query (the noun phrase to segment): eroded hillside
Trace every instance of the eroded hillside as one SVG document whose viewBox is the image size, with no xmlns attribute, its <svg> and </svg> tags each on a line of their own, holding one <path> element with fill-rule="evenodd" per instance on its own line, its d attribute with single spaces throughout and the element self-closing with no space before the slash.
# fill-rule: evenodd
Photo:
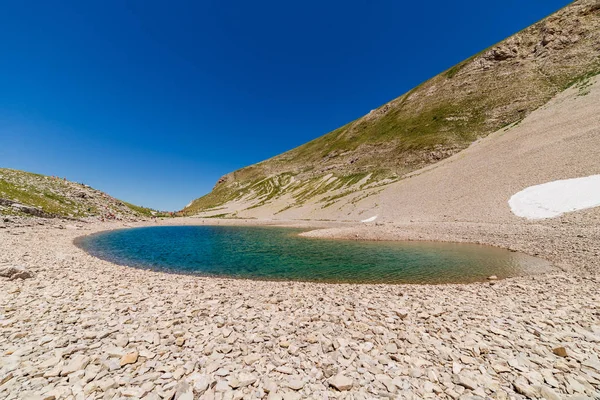
<svg viewBox="0 0 600 400">
<path fill-rule="evenodd" d="M 181 213 L 188 215 L 199 214 L 205 216 L 266 216 L 285 215 L 289 210 L 301 208 L 310 203 L 312 209 L 330 207 L 340 202 L 347 202 L 350 194 L 359 199 L 358 192 L 370 195 L 392 183 L 402 179 L 408 173 L 444 159 L 466 148 L 473 142 L 503 127 L 517 123 L 556 95 L 574 84 L 580 84 L 600 71 L 600 0 L 579 0 L 541 21 L 425 82 L 402 96 L 372 111 L 363 117 L 306 144 L 265 161 L 228 174 L 220 179 L 211 193 L 190 203 Z M 274 210 L 275 200 L 284 206 Z"/>
</svg>

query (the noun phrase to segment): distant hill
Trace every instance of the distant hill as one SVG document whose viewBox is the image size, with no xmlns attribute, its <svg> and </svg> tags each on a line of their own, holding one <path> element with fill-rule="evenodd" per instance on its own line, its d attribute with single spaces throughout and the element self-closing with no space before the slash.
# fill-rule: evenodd
<svg viewBox="0 0 600 400">
<path fill-rule="evenodd" d="M 0 168 L 0 215 L 33 215 L 43 217 L 85 218 L 93 217 L 101 219 L 122 219 L 127 220 L 160 215 L 153 210 L 124 202 L 114 198 L 107 194 L 83 184 L 69 181 L 62 178 L 47 176 L 16 170 Z"/>
<path fill-rule="evenodd" d="M 411 172 L 443 160 L 463 150 L 475 141 L 503 128 L 517 124 L 560 92 L 597 74 L 600 70 L 600 0 L 579 0 L 494 46 L 479 53 L 416 87 L 410 91 L 360 118 L 306 144 L 270 159 L 228 174 L 219 179 L 212 192 L 190 203 L 180 214 L 219 217 L 275 217 L 298 216 L 297 210 L 309 208 L 315 210 L 359 200 L 357 193 L 371 194 L 405 178 Z M 309 218 L 304 210 L 299 216 Z"/>
</svg>

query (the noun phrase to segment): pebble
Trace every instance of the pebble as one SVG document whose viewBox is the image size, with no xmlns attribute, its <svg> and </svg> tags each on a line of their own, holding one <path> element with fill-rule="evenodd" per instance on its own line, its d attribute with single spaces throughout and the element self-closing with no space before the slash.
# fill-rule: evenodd
<svg viewBox="0 0 600 400">
<path fill-rule="evenodd" d="M 555 355 L 562 357 L 567 357 L 567 349 L 566 351 L 565 347 L 557 347 L 552 350 Z"/>
<path fill-rule="evenodd" d="M 329 384 L 333 387 L 340 391 L 346 391 L 351 389 L 353 385 L 353 381 L 352 379 L 341 374 L 338 374 L 330 379 Z"/>
<path fill-rule="evenodd" d="M 120 366 L 122 367 L 126 365 L 132 364 L 136 362 L 137 362 L 139 354 L 138 352 L 131 352 L 131 353 L 124 354 L 120 360 Z"/>
</svg>

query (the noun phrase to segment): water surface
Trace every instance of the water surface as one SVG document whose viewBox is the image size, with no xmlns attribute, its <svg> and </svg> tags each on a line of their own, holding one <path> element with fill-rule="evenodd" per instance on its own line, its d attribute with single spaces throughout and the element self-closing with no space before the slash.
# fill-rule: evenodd
<svg viewBox="0 0 600 400">
<path fill-rule="evenodd" d="M 301 229 L 266 227 L 206 226 L 159 226 L 110 231 L 83 237 L 76 240 L 76 244 L 94 256 L 119 264 L 162 271 L 241 278 L 330 282 L 367 283 L 450 283 L 482 281 L 493 274 L 501 278 L 529 273 L 538 273 L 550 269 L 546 261 L 510 251 L 482 245 L 430 242 L 379 242 L 317 239 L 299 237 Z"/>
</svg>

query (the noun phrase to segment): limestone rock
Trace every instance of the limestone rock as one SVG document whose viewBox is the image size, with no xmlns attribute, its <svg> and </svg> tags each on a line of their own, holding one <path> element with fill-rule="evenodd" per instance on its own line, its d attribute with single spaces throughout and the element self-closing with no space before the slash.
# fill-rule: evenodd
<svg viewBox="0 0 600 400">
<path fill-rule="evenodd" d="M 351 389 L 353 385 L 353 380 L 350 378 L 342 374 L 338 374 L 331 378 L 330 377 L 329 383 L 330 385 L 340 391 L 346 391 Z"/>
<path fill-rule="evenodd" d="M 300 390 L 304 387 L 304 383 L 301 379 L 297 378 L 291 378 L 288 382 L 288 387 L 293 390 L 297 390 L 296 391 Z"/>
<path fill-rule="evenodd" d="M 531 399 L 534 399 L 538 397 L 538 392 L 531 386 L 518 382 L 514 382 L 514 387 L 516 392 L 525 396 Z"/>
<path fill-rule="evenodd" d="M 33 278 L 34 274 L 23 266 L 3 265 L 5 266 L 0 266 L 0 277 L 5 277 L 10 279 L 8 280 L 23 279 L 21 280 Z"/>
<path fill-rule="evenodd" d="M 192 387 L 187 383 L 186 382 L 182 382 L 178 384 L 176 389 L 175 400 L 194 400 L 194 395 Z"/>
<path fill-rule="evenodd" d="M 72 373 L 78 372 L 79 371 L 83 371 L 90 361 L 90 357 L 83 355 L 79 354 L 71 358 L 68 363 L 61 371 L 60 376 L 66 376 Z"/>
<path fill-rule="evenodd" d="M 542 386 L 540 390 L 540 394 L 543 399 L 548 400 L 561 400 L 561 398 L 555 391 L 550 388 L 546 386 Z"/>
<path fill-rule="evenodd" d="M 120 366 L 122 367 L 126 365 L 132 364 L 138 361 L 139 353 L 136 351 L 125 354 L 121 359 L 120 362 Z"/>
<path fill-rule="evenodd" d="M 240 373 L 240 374 L 230 380 L 230 386 L 235 389 L 245 387 L 253 384 L 257 380 L 256 376 L 250 374 L 244 373 Z"/>
<path fill-rule="evenodd" d="M 557 347 L 552 350 L 555 355 L 562 357 L 567 357 L 567 349 L 566 351 L 565 347 Z"/>
</svg>

